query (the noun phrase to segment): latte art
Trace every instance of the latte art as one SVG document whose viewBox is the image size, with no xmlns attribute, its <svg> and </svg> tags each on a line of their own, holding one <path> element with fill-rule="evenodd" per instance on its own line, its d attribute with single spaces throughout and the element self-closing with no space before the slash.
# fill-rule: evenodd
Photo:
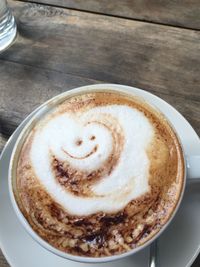
<svg viewBox="0 0 200 267">
<path fill-rule="evenodd" d="M 82 256 L 97 257 L 108 256 L 125 252 L 143 244 L 156 234 L 169 219 L 178 201 L 183 183 L 184 165 L 180 146 L 175 134 L 165 119 L 156 111 L 139 99 L 122 94 L 106 91 L 85 93 L 65 99 L 62 103 L 54 107 L 41 118 L 27 136 L 19 156 L 16 174 L 17 178 L 15 194 L 18 205 L 31 226 L 39 235 L 53 246 L 65 252 Z"/>
<path fill-rule="evenodd" d="M 126 206 L 131 200 L 140 196 L 148 190 L 148 181 L 149 161 L 145 150 L 153 136 L 153 129 L 145 116 L 137 110 L 132 108 L 120 105 L 111 105 L 107 107 L 96 107 L 89 110 L 82 114 L 70 114 L 65 113 L 50 120 L 43 126 L 38 125 L 31 150 L 31 161 L 36 174 L 38 178 L 57 203 L 61 204 L 70 214 L 81 215 L 89 215 L 100 211 L 105 212 L 115 212 L 120 210 Z M 56 175 L 56 166 L 63 166 L 61 172 Z M 79 183 L 81 180 L 80 189 L 76 185 L 73 191 L 74 184 Z"/>
</svg>

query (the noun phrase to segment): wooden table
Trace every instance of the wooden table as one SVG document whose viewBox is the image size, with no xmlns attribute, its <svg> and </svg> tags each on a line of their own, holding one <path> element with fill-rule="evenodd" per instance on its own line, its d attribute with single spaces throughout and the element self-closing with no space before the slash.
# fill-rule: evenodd
<svg viewBox="0 0 200 267">
<path fill-rule="evenodd" d="M 34 4 L 29 1 L 9 1 L 17 21 L 19 34 L 14 45 L 0 56 L 0 152 L 8 138 L 24 118 L 34 109 L 48 99 L 66 90 L 82 85 L 100 83 L 119 83 L 139 87 L 157 95 L 171 104 L 186 117 L 199 135 L 200 133 L 200 6 L 199 0 L 175 0 L 171 1 L 165 0 L 81 0 L 34 0 Z M 8 266 L 2 254 L 0 254 L 0 267 Z M 200 256 L 193 265 L 193 267 L 200 267 Z"/>
</svg>

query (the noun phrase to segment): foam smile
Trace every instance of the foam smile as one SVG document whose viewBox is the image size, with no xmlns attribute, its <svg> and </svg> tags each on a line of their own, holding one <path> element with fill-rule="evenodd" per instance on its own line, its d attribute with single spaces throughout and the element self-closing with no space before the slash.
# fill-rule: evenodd
<svg viewBox="0 0 200 267">
<path fill-rule="evenodd" d="M 66 150 L 62 148 L 61 148 L 64 153 L 65 153 L 70 157 L 74 159 L 81 159 L 79 160 L 84 159 L 90 156 L 96 152 L 98 148 L 98 145 L 95 145 L 93 149 L 88 153 L 84 156 L 80 156 L 80 157 L 72 155 Z"/>
</svg>

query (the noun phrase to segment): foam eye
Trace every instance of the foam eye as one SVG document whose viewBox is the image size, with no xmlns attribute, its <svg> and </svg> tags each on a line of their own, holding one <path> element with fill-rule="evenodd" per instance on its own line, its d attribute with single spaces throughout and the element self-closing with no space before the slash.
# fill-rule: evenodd
<svg viewBox="0 0 200 267">
<path fill-rule="evenodd" d="M 91 141 L 95 140 L 96 138 L 93 134 L 90 138 Z"/>
<path fill-rule="evenodd" d="M 78 146 L 82 145 L 83 141 L 81 139 L 77 139 L 75 142 L 76 145 Z"/>
</svg>

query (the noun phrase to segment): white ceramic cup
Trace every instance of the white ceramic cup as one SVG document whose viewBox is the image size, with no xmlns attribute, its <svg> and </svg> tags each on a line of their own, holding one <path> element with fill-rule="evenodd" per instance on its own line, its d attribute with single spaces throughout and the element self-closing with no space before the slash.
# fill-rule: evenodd
<svg viewBox="0 0 200 267">
<path fill-rule="evenodd" d="M 128 86 L 109 84 L 100 84 L 94 85 L 80 87 L 66 92 L 59 95 L 51 99 L 39 107 L 36 112 L 24 128 L 18 138 L 14 147 L 11 158 L 9 169 L 9 191 L 12 204 L 15 212 L 18 218 L 26 230 L 38 243 L 51 252 L 55 254 L 64 258 L 80 262 L 96 263 L 100 263 L 105 262 L 116 260 L 129 256 L 137 252 L 146 247 L 162 234 L 162 233 L 166 228 L 172 220 L 176 213 L 179 207 L 185 190 L 186 178 L 194 181 L 195 180 L 200 179 L 200 155 L 183 155 L 185 164 L 185 172 L 183 187 L 180 198 L 177 202 L 176 208 L 170 218 L 157 234 L 152 237 L 149 241 L 140 246 L 122 254 L 105 257 L 101 257 L 97 258 L 89 257 L 77 256 L 63 252 L 55 248 L 41 238 L 31 227 L 21 212 L 18 206 L 14 196 L 13 188 L 15 185 L 15 172 L 19 154 L 24 141 L 26 137 L 33 127 L 41 117 L 53 107 L 61 103 L 64 99 L 77 94 L 80 93 L 96 90 L 98 91 L 109 90 L 126 93 L 135 96 L 134 89 Z M 158 110 L 158 108 L 153 105 L 144 99 L 142 100 L 146 102 L 155 109 Z M 170 121 L 166 118 L 173 129 L 174 128 Z M 161 113 L 166 117 L 164 113 L 160 111 L 159 112 Z"/>
</svg>

